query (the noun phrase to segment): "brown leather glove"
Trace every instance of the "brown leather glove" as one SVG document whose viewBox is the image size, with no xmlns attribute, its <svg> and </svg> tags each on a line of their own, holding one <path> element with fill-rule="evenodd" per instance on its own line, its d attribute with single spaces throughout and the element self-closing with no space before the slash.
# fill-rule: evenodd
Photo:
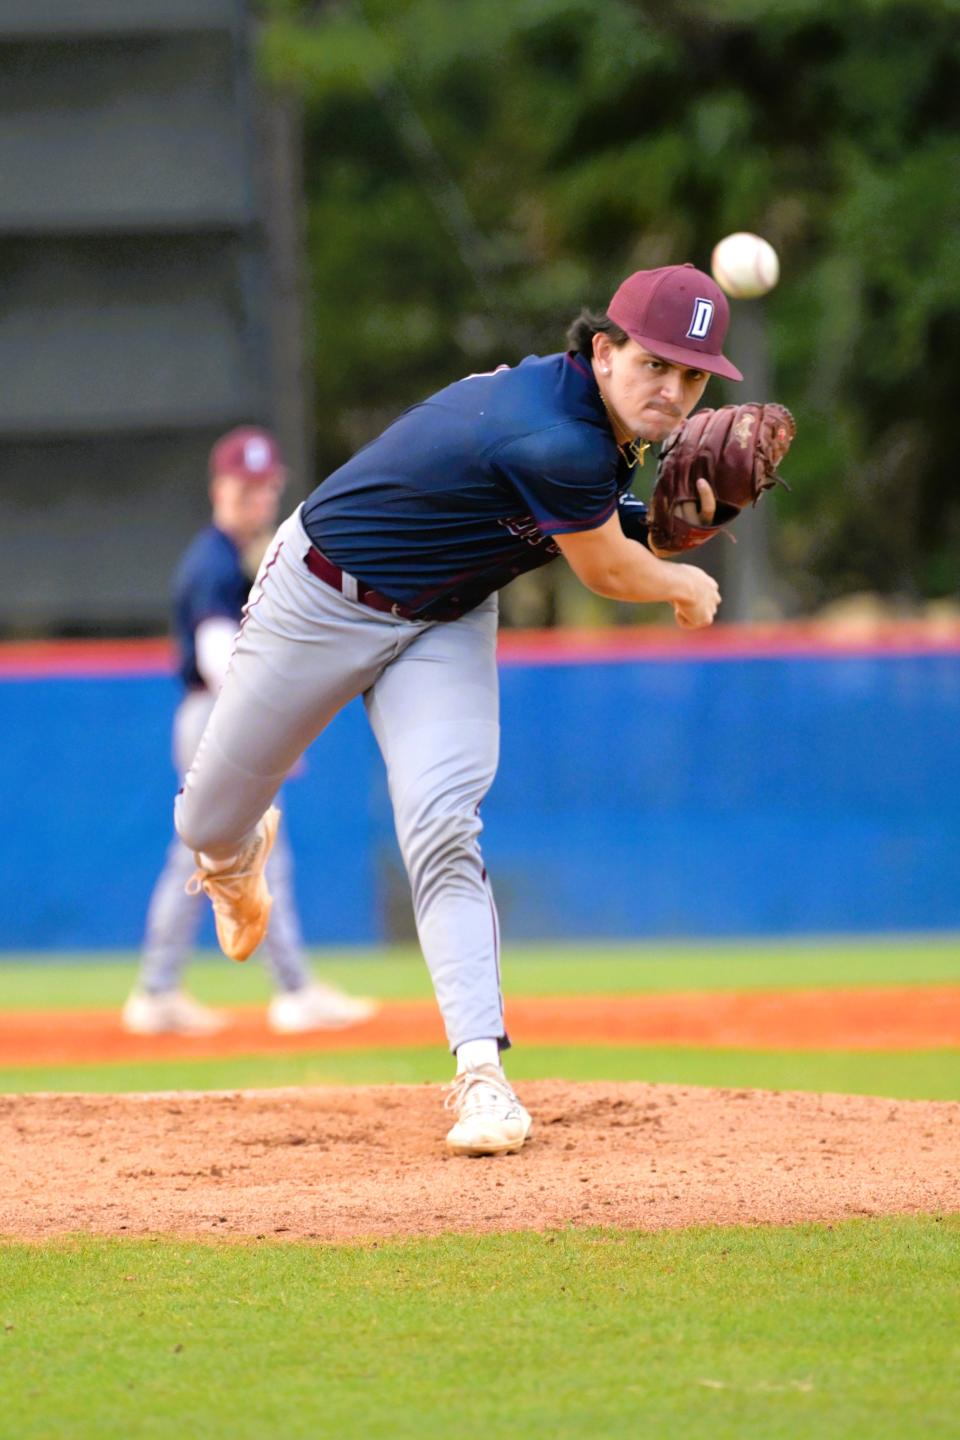
<svg viewBox="0 0 960 1440">
<path fill-rule="evenodd" d="M 669 435 L 661 450 L 651 504 L 650 541 L 657 551 L 676 553 L 702 545 L 729 524 L 747 504 L 755 505 L 763 492 L 779 483 L 789 488 L 776 469 L 796 435 L 796 425 L 789 411 L 781 405 L 752 403 L 698 411 Z M 717 505 L 712 525 L 689 524 L 678 512 L 678 505 L 698 501 L 697 479 L 705 479 L 716 495 Z"/>
</svg>

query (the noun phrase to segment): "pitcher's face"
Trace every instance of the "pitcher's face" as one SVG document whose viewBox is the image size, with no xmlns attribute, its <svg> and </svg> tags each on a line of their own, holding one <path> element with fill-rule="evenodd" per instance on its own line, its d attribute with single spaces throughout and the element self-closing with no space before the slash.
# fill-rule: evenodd
<svg viewBox="0 0 960 1440">
<path fill-rule="evenodd" d="M 705 371 L 665 361 L 630 339 L 621 346 L 614 346 L 606 335 L 595 336 L 594 370 L 605 404 L 624 432 L 616 438 L 632 437 L 659 443 L 690 414 L 703 395 L 709 376 Z"/>
</svg>

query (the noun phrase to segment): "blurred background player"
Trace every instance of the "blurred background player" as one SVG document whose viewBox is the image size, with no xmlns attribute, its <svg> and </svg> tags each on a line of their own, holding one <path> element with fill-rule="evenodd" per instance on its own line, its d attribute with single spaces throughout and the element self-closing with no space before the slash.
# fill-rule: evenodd
<svg viewBox="0 0 960 1440">
<path fill-rule="evenodd" d="M 173 582 L 173 628 L 179 656 L 179 675 L 186 692 L 176 712 L 173 730 L 173 759 L 180 778 L 188 771 L 225 675 L 250 584 L 275 523 L 287 474 L 274 436 L 261 429 L 243 427 L 227 433 L 215 444 L 210 457 L 211 523 L 197 534 L 180 560 Z M 193 949 L 202 916 L 202 896 L 184 891 L 195 864 L 191 851 L 174 836 L 149 905 L 141 965 L 136 986 L 123 1008 L 123 1026 L 130 1033 L 208 1035 L 223 1029 L 229 1018 L 198 1002 L 181 988 L 182 973 Z M 292 885 L 292 855 L 282 826 L 268 868 L 274 900 L 266 941 L 267 960 L 277 992 L 267 1008 L 271 1029 L 283 1033 L 343 1027 L 368 1019 L 375 1004 L 315 981 L 305 960 Z"/>
</svg>

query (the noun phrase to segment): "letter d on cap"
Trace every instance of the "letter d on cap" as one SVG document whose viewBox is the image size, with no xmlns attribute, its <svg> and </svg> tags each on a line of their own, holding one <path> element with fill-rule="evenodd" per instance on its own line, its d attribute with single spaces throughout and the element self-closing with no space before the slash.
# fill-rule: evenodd
<svg viewBox="0 0 960 1440">
<path fill-rule="evenodd" d="M 695 301 L 694 308 L 689 328 L 686 333 L 687 338 L 702 340 L 708 336 L 715 309 L 713 300 L 699 297 Z"/>
</svg>

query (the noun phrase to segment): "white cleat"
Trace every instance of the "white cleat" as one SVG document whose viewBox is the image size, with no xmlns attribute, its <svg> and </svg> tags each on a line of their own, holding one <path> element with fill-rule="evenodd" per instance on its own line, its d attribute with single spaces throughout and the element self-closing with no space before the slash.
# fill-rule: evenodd
<svg viewBox="0 0 960 1440">
<path fill-rule="evenodd" d="M 271 1030 L 280 1034 L 292 1034 L 345 1028 L 368 1021 L 379 1008 L 374 1000 L 352 996 L 334 987 L 317 982 L 312 982 L 301 989 L 275 995 L 268 1006 L 268 1024 Z"/>
<path fill-rule="evenodd" d="M 210 871 L 203 868 L 199 854 L 195 857 L 199 867 L 186 884 L 186 894 L 206 893 L 212 901 L 218 941 L 225 955 L 235 961 L 244 961 L 253 953 L 266 934 L 272 902 L 264 870 L 275 840 L 280 819 L 280 810 L 271 806 L 258 823 L 251 840 L 227 870 Z"/>
<path fill-rule="evenodd" d="M 457 1155 L 479 1156 L 519 1152 L 531 1132 L 532 1119 L 516 1096 L 499 1065 L 485 1064 L 465 1071 L 458 1075 L 448 1088 L 445 1107 L 454 1111 L 458 1119 L 446 1136 L 447 1147 Z"/>
<path fill-rule="evenodd" d="M 182 991 L 173 991 L 157 994 L 134 990 L 128 998 L 122 1010 L 122 1027 L 128 1034 L 141 1035 L 173 1034 L 196 1037 L 210 1036 L 221 1032 L 229 1023 L 228 1018 L 204 1005 Z"/>
</svg>

